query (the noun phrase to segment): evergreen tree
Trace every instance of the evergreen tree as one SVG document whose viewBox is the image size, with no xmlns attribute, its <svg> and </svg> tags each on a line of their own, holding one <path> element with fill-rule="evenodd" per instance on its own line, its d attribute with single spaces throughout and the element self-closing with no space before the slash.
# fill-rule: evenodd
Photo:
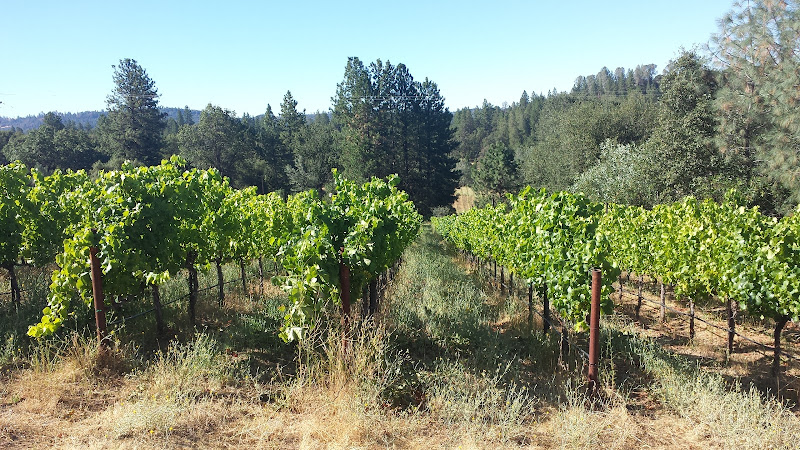
<svg viewBox="0 0 800 450">
<path fill-rule="evenodd" d="M 474 187 L 477 192 L 487 197 L 494 204 L 501 199 L 507 193 L 517 190 L 519 186 L 516 162 L 514 152 L 503 143 L 497 143 L 490 146 L 478 160 L 472 175 L 475 183 Z"/>
<path fill-rule="evenodd" d="M 188 106 L 185 106 L 182 116 L 183 116 L 184 124 L 187 125 L 194 125 L 193 113 Z"/>
<path fill-rule="evenodd" d="M 455 170 L 455 161 L 450 155 L 455 147 L 451 127 L 452 115 L 444 105 L 444 99 L 435 83 L 426 78 L 423 82 L 416 85 L 418 98 L 414 106 L 416 120 L 408 127 L 412 132 L 411 136 L 413 140 L 407 145 L 417 145 L 416 152 L 409 150 L 411 165 L 405 175 L 406 179 L 401 185 L 415 202 L 423 215 L 430 215 L 432 208 L 439 206 L 449 206 L 455 200 L 454 193 L 457 186 L 458 175 Z M 412 134 L 415 128 L 419 130 L 417 135 Z"/>
<path fill-rule="evenodd" d="M 61 116 L 56 113 L 50 112 L 44 116 L 42 125 L 26 134 L 15 134 L 3 151 L 11 161 L 18 160 L 30 167 L 35 167 L 46 172 L 51 172 L 57 168 L 78 170 L 91 168 L 93 163 L 101 159 L 101 155 L 96 151 L 95 144 L 86 131 L 80 130 L 73 125 L 67 126 L 63 124 Z"/>
<path fill-rule="evenodd" d="M 340 163 L 345 176 L 355 179 L 363 179 L 371 175 L 377 175 L 376 158 L 372 156 L 373 110 L 373 103 L 374 99 L 370 75 L 363 63 L 356 57 L 349 57 L 345 69 L 344 80 L 337 85 L 336 95 L 333 99 L 333 121 L 337 131 L 336 140 L 340 156 Z"/>
<path fill-rule="evenodd" d="M 104 151 L 115 158 L 134 160 L 144 164 L 156 164 L 160 161 L 163 142 L 163 132 L 166 125 L 165 114 L 158 109 L 158 93 L 154 82 L 135 60 L 127 58 L 120 61 L 119 66 L 113 66 L 115 88 L 107 98 L 108 113 L 103 120 L 98 123 L 98 130 Z"/>
<path fill-rule="evenodd" d="M 720 112 L 720 146 L 727 156 L 751 165 L 748 170 L 752 172 L 760 170 L 754 161 L 763 160 L 766 175 L 782 184 L 790 192 L 792 204 L 800 203 L 800 156 L 800 111 L 797 107 L 800 102 L 800 54 L 796 51 L 800 38 L 800 6 L 796 0 L 773 1 L 767 0 L 754 0 L 738 4 L 720 22 L 720 31 L 713 36 L 711 50 L 717 63 L 723 71 L 723 86 L 716 101 Z"/>
<path fill-rule="evenodd" d="M 336 155 L 334 151 L 334 139 L 333 128 L 328 115 L 324 113 L 317 113 L 313 121 L 299 131 L 298 145 L 293 152 L 294 163 L 286 167 L 287 175 L 293 192 L 298 192 L 310 189 L 321 189 L 332 180 L 332 169 L 336 164 Z"/>
<path fill-rule="evenodd" d="M 178 144 L 180 153 L 194 166 L 204 169 L 211 167 L 218 169 L 223 176 L 229 177 L 233 186 L 239 188 L 258 183 L 258 175 L 253 173 L 251 165 L 256 156 L 255 149 L 255 137 L 242 122 L 238 120 L 233 112 L 210 104 L 201 113 L 200 121 L 196 125 L 182 127 L 178 136 Z"/>
<path fill-rule="evenodd" d="M 256 151 L 258 155 L 258 163 L 257 172 L 261 173 L 261 178 L 256 184 L 261 192 L 286 191 L 290 188 L 286 170 L 287 165 L 292 165 L 293 158 L 290 150 L 283 143 L 280 138 L 280 129 L 279 120 L 274 114 L 269 104 L 262 118 L 256 125 Z"/>
<path fill-rule="evenodd" d="M 333 121 L 336 128 L 336 142 L 340 157 L 339 163 L 345 175 L 358 179 L 397 173 L 400 177 L 400 187 L 406 191 L 423 214 L 429 214 L 432 207 L 452 203 L 457 176 L 453 169 L 456 162 L 449 157 L 454 147 L 451 128 L 452 115 L 444 106 L 444 101 L 435 83 L 428 80 L 416 82 L 404 64 L 394 65 L 377 61 L 366 68 L 358 58 L 350 58 L 347 63 L 343 82 L 338 84 L 333 111 Z"/>
<path fill-rule="evenodd" d="M 299 145 L 298 140 L 306 124 L 305 111 L 301 112 L 297 111 L 297 101 L 294 100 L 290 91 L 287 91 L 282 101 L 280 116 L 278 119 L 279 135 L 283 145 L 287 147 L 289 151 L 294 152 L 294 148 Z"/>
</svg>

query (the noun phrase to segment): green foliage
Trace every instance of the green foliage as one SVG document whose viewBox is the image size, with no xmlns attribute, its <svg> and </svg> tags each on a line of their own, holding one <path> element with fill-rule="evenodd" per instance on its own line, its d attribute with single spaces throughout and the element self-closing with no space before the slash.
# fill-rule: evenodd
<svg viewBox="0 0 800 450">
<path fill-rule="evenodd" d="M 280 131 L 280 138 L 284 145 L 289 148 L 296 148 L 296 142 L 300 134 L 306 125 L 305 111 L 301 112 L 297 111 L 297 102 L 293 97 L 290 91 L 287 91 L 282 101 L 280 115 L 278 120 L 278 124 Z"/>
<path fill-rule="evenodd" d="M 639 65 L 634 69 L 626 70 L 620 66 L 612 73 L 607 67 L 603 67 L 596 75 L 580 76 L 576 79 L 572 89 L 572 93 L 588 96 L 623 96 L 631 92 L 640 92 L 645 94 L 654 92 L 658 94 L 660 79 L 656 74 L 656 65 L 651 63 L 646 65 Z"/>
<path fill-rule="evenodd" d="M 606 203 L 620 203 L 634 205 L 651 205 L 655 193 L 652 181 L 648 176 L 649 168 L 655 164 L 648 153 L 643 152 L 634 144 L 620 144 L 609 139 L 600 145 L 601 152 L 599 161 L 580 175 L 571 190 L 584 193 L 593 200 Z"/>
<path fill-rule="evenodd" d="M 75 314 L 75 296 L 88 306 L 91 302 L 91 285 L 89 261 L 89 247 L 98 246 L 98 257 L 102 266 L 104 294 L 111 299 L 140 291 L 142 284 L 160 284 L 176 274 L 186 263 L 189 252 L 200 253 L 199 264 L 207 262 L 217 243 L 211 239 L 222 234 L 220 222 L 210 212 L 220 210 L 223 199 L 230 189 L 217 171 L 182 170 L 186 162 L 176 156 L 158 166 L 135 168 L 128 163 L 120 170 L 102 173 L 93 183 L 83 185 L 79 199 L 73 199 L 81 211 L 77 222 L 68 226 L 69 235 L 63 244 L 63 252 L 56 256 L 58 270 L 54 273 L 48 307 L 44 309 L 41 323 L 30 328 L 29 333 L 33 337 L 47 336 L 56 331 L 69 314 Z"/>
<path fill-rule="evenodd" d="M 292 149 L 286 146 L 280 137 L 280 127 L 279 120 L 274 114 L 269 104 L 261 120 L 255 123 L 256 149 L 258 157 L 253 163 L 252 169 L 259 173 L 260 180 L 255 184 L 261 193 L 277 191 L 288 191 L 289 185 L 286 168 L 292 163 Z"/>
<path fill-rule="evenodd" d="M 657 206 L 651 210 L 621 206 L 612 206 L 604 218 L 601 227 L 611 240 L 614 261 L 627 270 L 656 277 L 674 286 L 677 295 L 695 299 L 716 296 L 721 299 L 732 299 L 751 315 L 777 319 L 787 315 L 795 320 L 800 316 L 800 251 L 797 244 L 800 240 L 800 217 L 797 213 L 779 220 L 762 215 L 757 208 L 745 208 L 740 195 L 730 191 L 723 204 L 708 200 L 701 201 L 688 197 L 679 202 Z"/>
<path fill-rule="evenodd" d="M 478 160 L 476 166 L 472 174 L 477 191 L 488 195 L 494 201 L 502 197 L 507 193 L 517 189 L 518 184 L 517 167 L 513 151 L 503 143 L 497 143 L 490 146 Z"/>
<path fill-rule="evenodd" d="M 335 145 L 333 126 L 328 115 L 323 113 L 316 115 L 314 121 L 300 129 L 293 150 L 294 159 L 292 164 L 286 166 L 286 172 L 293 191 L 299 192 L 309 189 L 322 190 L 331 180 L 331 170 L 336 164 L 337 155 L 334 151 Z"/>
<path fill-rule="evenodd" d="M 65 126 L 62 122 L 61 116 L 55 113 L 48 113 L 44 116 L 42 125 L 26 134 L 18 134 L 13 137 L 3 151 L 10 160 L 18 160 L 31 167 L 35 167 L 50 173 L 57 168 L 78 170 L 90 168 L 94 162 L 101 158 L 93 138 L 84 130 L 78 129 L 72 124 Z"/>
<path fill-rule="evenodd" d="M 709 185 L 713 176 L 721 167 L 719 154 L 714 144 L 714 133 L 716 122 L 712 100 L 717 87 L 713 72 L 705 66 L 695 53 L 685 51 L 675 61 L 671 62 L 662 80 L 663 94 L 660 99 L 658 120 L 652 136 L 643 150 L 649 153 L 654 163 L 650 168 L 648 176 L 656 182 L 657 202 L 674 201 L 690 194 L 713 190 Z"/>
<path fill-rule="evenodd" d="M 341 287 L 339 283 L 340 264 L 347 265 L 351 275 L 351 298 L 357 298 L 363 285 L 391 266 L 400 256 L 403 250 L 417 235 L 422 219 L 405 193 L 397 189 L 398 179 L 393 176 L 385 180 L 374 178 L 369 182 L 361 184 L 348 180 L 334 172 L 334 187 L 328 201 L 321 201 L 314 190 L 299 194 L 287 200 L 287 206 L 292 217 L 292 230 L 280 250 L 287 276 L 275 279 L 289 294 L 290 302 L 281 336 L 286 341 L 302 339 L 307 331 L 315 326 L 321 312 L 329 301 L 337 305 L 341 303 Z"/>
<path fill-rule="evenodd" d="M 251 166 L 256 157 L 255 148 L 255 136 L 247 126 L 235 117 L 235 113 L 210 104 L 202 111 L 199 122 L 195 125 L 182 127 L 177 136 L 178 150 L 193 166 L 204 169 L 213 168 L 219 170 L 222 175 L 230 179 L 232 185 L 238 188 L 257 184 L 260 177 L 256 174 Z"/>
<path fill-rule="evenodd" d="M 610 139 L 624 145 L 642 142 L 649 138 L 655 119 L 655 98 L 635 91 L 623 97 L 610 96 L 596 97 L 577 95 L 559 94 L 548 97 L 542 109 L 536 132 L 536 141 L 517 150 L 522 183 L 554 190 L 565 190 L 570 188 L 579 176 L 595 165 L 601 155 L 601 144 Z"/>
<path fill-rule="evenodd" d="M 32 206 L 27 199 L 27 195 L 30 188 L 30 177 L 27 169 L 23 164 L 13 163 L 5 166 L 0 166 L 0 233 L 3 237 L 0 241 L 0 267 L 8 268 L 18 263 L 21 253 L 25 222 L 31 219 L 33 212 Z"/>
<path fill-rule="evenodd" d="M 105 296 L 113 302 L 122 297 L 134 300 L 146 285 L 160 285 L 186 267 L 233 260 L 248 260 L 267 255 L 280 257 L 288 274 L 279 280 L 290 294 L 293 305 L 287 315 L 282 335 L 287 340 L 301 338 L 308 328 L 313 327 L 327 300 L 338 303 L 340 263 L 350 268 L 352 296 L 357 298 L 362 286 L 392 265 L 417 233 L 422 219 L 404 192 L 398 190 L 396 176 L 360 184 L 346 180 L 334 171 L 335 185 L 330 197 L 322 201 L 315 191 L 307 191 L 283 201 L 278 194 L 257 195 L 255 186 L 235 191 L 216 169 L 186 169 L 186 160 L 175 156 L 159 165 L 138 167 L 126 162 L 121 169 L 101 173 L 91 181 L 84 172 L 57 172 L 45 177 L 34 171 L 32 178 L 22 164 L 0 166 L 1 187 L 0 222 L 9 238 L 2 241 L 2 265 L 12 267 L 22 256 L 38 264 L 56 263 L 47 306 L 42 312 L 41 322 L 30 327 L 27 334 L 36 338 L 54 334 L 68 317 L 79 314 L 81 302 L 90 306 L 92 299 L 89 258 L 90 247 L 98 247 Z M 33 209 L 40 213 L 34 220 Z"/>
<path fill-rule="evenodd" d="M 544 190 L 533 191 L 526 187 L 518 196 L 510 196 L 508 212 L 504 204 L 496 207 L 474 208 L 461 215 L 432 219 L 433 226 L 458 248 L 464 249 L 484 259 L 492 259 L 535 286 L 540 291 L 546 289 L 553 306 L 566 318 L 574 322 L 577 329 L 585 328 L 591 299 L 590 270 L 597 267 L 603 271 L 603 280 L 601 306 L 604 313 L 609 313 L 614 308 L 610 296 L 613 289 L 611 285 L 620 272 L 617 266 L 611 262 L 608 236 L 599 230 L 599 221 L 604 205 L 588 201 L 585 196 L 564 192 L 548 195 Z"/>
<path fill-rule="evenodd" d="M 43 176 L 39 171 L 32 171 L 31 175 L 33 184 L 28 196 L 31 205 L 37 213 L 35 217 L 25 222 L 25 229 L 23 235 L 23 256 L 25 260 L 39 266 L 44 266 L 54 261 L 57 254 L 63 251 L 63 242 L 75 231 L 74 227 L 81 221 L 82 216 L 86 213 L 83 195 L 90 183 L 88 175 L 83 171 L 74 172 L 70 171 L 63 172 L 56 170 L 51 175 Z"/>
<path fill-rule="evenodd" d="M 725 151 L 749 162 L 750 169 L 761 169 L 755 159 L 766 161 L 763 168 L 767 177 L 778 181 L 789 190 L 791 201 L 796 204 L 800 199 L 800 184 L 796 175 L 798 165 L 797 150 L 800 145 L 800 114 L 797 107 L 800 97 L 797 88 L 800 81 L 800 56 L 797 52 L 797 43 L 800 38 L 800 6 L 797 1 L 757 0 L 737 3 L 731 11 L 720 20 L 720 30 L 712 39 L 711 49 L 715 61 L 723 71 L 724 86 L 717 101 L 720 113 L 720 144 Z"/>
</svg>

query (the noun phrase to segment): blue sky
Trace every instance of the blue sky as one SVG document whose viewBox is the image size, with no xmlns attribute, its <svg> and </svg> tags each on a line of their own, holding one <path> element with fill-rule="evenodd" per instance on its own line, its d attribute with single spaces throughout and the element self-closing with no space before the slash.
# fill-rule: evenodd
<svg viewBox="0 0 800 450">
<path fill-rule="evenodd" d="M 209 103 L 241 113 L 262 114 L 270 103 L 276 113 L 287 89 L 308 113 L 328 110 L 349 56 L 356 56 L 367 63 L 380 59 L 405 64 L 416 80 L 435 80 L 450 110 L 480 105 L 484 99 L 496 105 L 517 101 L 523 91 L 545 93 L 551 89 L 569 90 L 577 76 L 597 73 L 603 66 L 632 68 L 639 64 L 657 63 L 659 72 L 683 49 L 705 44 L 717 29 L 717 20 L 733 7 L 733 0 L 492 1 L 343 1 L 275 1 L 189 2 L 140 0 L 125 3 L 113 1 L 70 2 L 42 1 L 13 1 L 0 7 L 3 17 L 0 32 L 0 116 L 15 117 L 50 111 L 72 112 L 106 109 L 105 98 L 113 90 L 112 66 L 124 58 L 137 59 L 157 85 L 161 105 L 202 109 Z"/>
</svg>

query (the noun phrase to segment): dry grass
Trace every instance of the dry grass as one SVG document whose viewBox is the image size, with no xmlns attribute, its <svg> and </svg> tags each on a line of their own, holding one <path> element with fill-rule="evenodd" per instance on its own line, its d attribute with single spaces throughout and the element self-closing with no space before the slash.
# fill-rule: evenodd
<svg viewBox="0 0 800 450">
<path fill-rule="evenodd" d="M 583 374 L 559 368 L 553 339 L 527 328 L 526 299 L 508 298 L 486 287 L 481 278 L 453 266 L 453 255 L 443 253 L 437 241 L 427 236 L 411 249 L 376 322 L 357 323 L 342 346 L 342 335 L 334 329 L 322 330 L 287 358 L 285 345 L 271 341 L 274 314 L 281 294 L 268 284 L 266 298 L 254 301 L 257 280 L 252 280 L 248 294 L 233 292 L 222 309 L 207 301 L 199 311 L 207 330 L 182 343 L 176 341 L 151 354 L 129 344 L 109 353 L 98 354 L 92 340 L 77 337 L 34 347 L 28 362 L 0 370 L 0 448 L 309 448 L 408 448 L 412 449 L 495 448 L 790 448 L 800 437 L 798 419 L 792 412 L 755 391 L 732 389 L 728 381 L 657 345 L 642 331 L 622 322 L 606 330 L 613 338 L 602 351 L 613 358 L 603 363 L 603 396 L 589 401 L 584 395 Z"/>
<path fill-rule="evenodd" d="M 7 380 L 0 401 L 0 448 L 179 448 L 188 447 L 219 448 L 510 448 L 586 448 L 601 445 L 611 448 L 639 448 L 644 445 L 660 448 L 723 448 L 718 438 L 700 433 L 691 420 L 662 411 L 654 417 L 629 411 L 621 397 L 603 405 L 590 406 L 575 389 L 562 405 L 531 405 L 530 398 L 501 386 L 502 373 L 474 376 L 454 363 L 440 371 L 441 380 L 431 383 L 426 406 L 402 410 L 389 407 L 380 398 L 381 380 L 359 378 L 371 371 L 375 376 L 384 371 L 378 358 L 367 360 L 349 357 L 350 365 L 334 361 L 343 357 L 336 344 L 325 350 L 331 359 L 323 357 L 292 380 L 271 384 L 230 378 L 231 364 L 202 337 L 192 345 L 176 346 L 147 366 L 126 375 L 96 378 L 70 356 L 53 365 L 51 371 L 21 370 Z M 352 349 L 362 350 L 376 342 L 369 339 L 355 339 Z"/>
<path fill-rule="evenodd" d="M 476 199 L 476 195 L 472 188 L 468 186 L 464 186 L 459 188 L 455 191 L 456 199 L 453 205 L 456 213 L 462 213 L 470 209 L 474 206 Z"/>
</svg>

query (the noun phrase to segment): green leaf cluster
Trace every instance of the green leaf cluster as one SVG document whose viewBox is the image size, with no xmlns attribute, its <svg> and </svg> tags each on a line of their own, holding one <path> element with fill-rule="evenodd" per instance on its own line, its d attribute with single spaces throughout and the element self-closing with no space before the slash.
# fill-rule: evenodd
<svg viewBox="0 0 800 450">
<path fill-rule="evenodd" d="M 585 329 L 591 301 L 591 270 L 596 267 L 603 271 L 601 309 L 607 314 L 614 308 L 610 295 L 613 291 L 612 284 L 620 272 L 611 258 L 610 240 L 599 228 L 604 205 L 587 200 L 584 195 L 565 192 L 549 194 L 544 190 L 535 191 L 527 187 L 518 196 L 508 196 L 509 204 L 470 210 L 460 215 L 432 219 L 433 226 L 453 244 L 482 258 L 494 260 L 534 285 L 542 293 L 546 289 L 553 305 L 563 317 L 572 321 L 577 329 Z"/>
<path fill-rule="evenodd" d="M 787 315 L 796 321 L 800 314 L 800 217 L 797 213 L 778 219 L 763 215 L 757 208 L 745 208 L 735 192 L 731 191 L 720 204 L 711 200 L 698 201 L 692 196 L 671 204 L 658 205 L 651 210 L 617 205 L 611 206 L 600 227 L 611 238 L 615 262 L 627 270 L 656 277 L 669 284 L 673 284 L 677 295 L 695 299 L 716 297 L 722 300 L 731 299 L 752 316 L 778 319 Z"/>
<path fill-rule="evenodd" d="M 304 192 L 291 197 L 286 201 L 290 219 L 281 238 L 282 243 L 280 252 L 287 275 L 276 279 L 288 293 L 291 305 L 287 310 L 281 336 L 286 341 L 302 339 L 307 331 L 315 326 L 321 312 L 327 303 L 341 304 L 341 287 L 339 281 L 340 263 L 350 268 L 351 298 L 357 297 L 364 285 L 386 270 L 399 259 L 406 246 L 417 236 L 422 219 L 406 193 L 397 189 L 398 178 L 392 175 L 385 179 L 374 178 L 362 184 L 345 179 L 334 170 L 334 187 L 327 199 L 322 200 L 314 190 Z"/>
</svg>

